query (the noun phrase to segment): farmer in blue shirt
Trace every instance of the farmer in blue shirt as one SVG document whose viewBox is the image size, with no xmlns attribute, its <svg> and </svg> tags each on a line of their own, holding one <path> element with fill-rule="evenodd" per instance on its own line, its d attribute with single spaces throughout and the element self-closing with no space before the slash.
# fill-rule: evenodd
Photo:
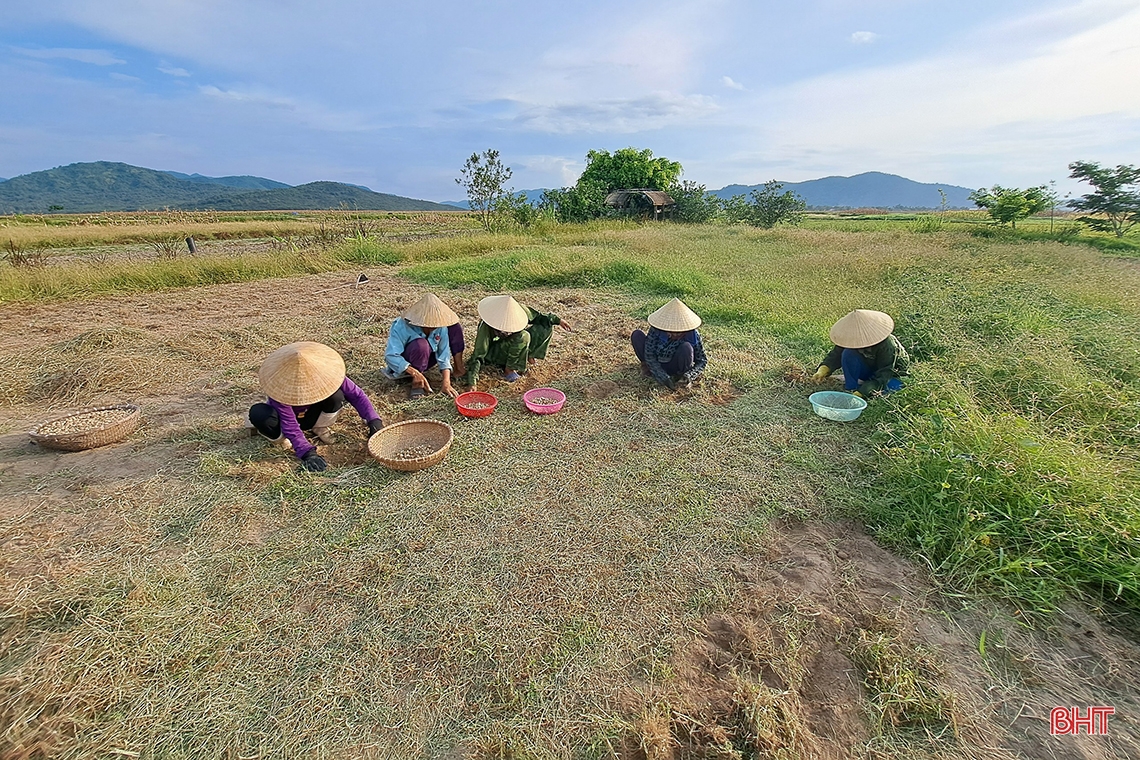
<svg viewBox="0 0 1140 760">
<path fill-rule="evenodd" d="M 408 394 L 410 399 L 420 398 L 432 389 L 424 374 L 432 366 L 438 364 L 442 379 L 441 390 L 452 398 L 459 394 L 451 385 L 452 369 L 462 372 L 462 356 L 465 346 L 458 316 L 435 295 L 428 293 L 406 310 L 402 316 L 393 321 L 385 352 L 385 366 L 382 371 L 389 379 L 412 382 Z"/>
<path fill-rule="evenodd" d="M 642 364 L 642 370 L 661 384 L 674 390 L 680 382 L 688 387 L 702 374 L 708 363 L 701 338 L 697 329 L 701 323 L 700 318 L 679 299 L 675 298 L 648 316 L 650 327 L 648 334 L 639 329 L 632 332 L 631 341 L 635 353 Z"/>
</svg>

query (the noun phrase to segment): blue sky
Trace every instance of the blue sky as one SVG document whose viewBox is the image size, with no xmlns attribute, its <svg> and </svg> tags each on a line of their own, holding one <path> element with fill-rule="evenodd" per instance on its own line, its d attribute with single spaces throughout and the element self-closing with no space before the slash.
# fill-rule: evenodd
<svg viewBox="0 0 1140 760">
<path fill-rule="evenodd" d="M 685 165 L 685 176 L 710 187 L 883 170 L 930 183 L 1027 186 L 1056 180 L 1062 189 L 1079 189 L 1065 178 L 1071 160 L 1140 164 L 1140 0 L 1027 0 L 931 2 L 912 0 L 804 0 L 798 3 L 734 0 L 626 2 L 386 2 L 265 0 L 4 0 L 0 31 L 0 176 L 8 177 L 74 162 L 105 160 L 208 175 L 253 174 L 293 184 L 324 179 L 364 184 L 376 190 L 435 200 L 463 197 L 454 179 L 467 155 L 493 146 L 513 169 L 516 189 L 572 184 L 589 149 L 647 148 Z"/>
</svg>

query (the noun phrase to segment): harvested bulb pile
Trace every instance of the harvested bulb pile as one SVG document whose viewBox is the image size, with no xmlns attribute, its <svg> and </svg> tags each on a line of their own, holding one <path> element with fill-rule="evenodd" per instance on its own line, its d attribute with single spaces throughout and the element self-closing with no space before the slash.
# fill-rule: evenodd
<svg viewBox="0 0 1140 760">
<path fill-rule="evenodd" d="M 463 405 L 465 408 L 473 410 L 481 410 L 485 409 L 490 408 L 491 405 L 485 402 L 474 401 Z"/>
<path fill-rule="evenodd" d="M 132 410 L 124 409 L 105 409 L 72 415 L 45 424 L 36 431 L 41 435 L 50 436 L 64 435 L 88 432 L 105 428 L 130 416 Z"/>
<path fill-rule="evenodd" d="M 546 396 L 537 396 L 531 399 L 531 403 L 544 406 L 557 404 L 560 399 Z"/>
<path fill-rule="evenodd" d="M 397 461 L 407 461 L 420 458 L 432 454 L 436 450 L 433 446 L 426 444 L 418 444 L 404 449 L 394 454 L 391 458 Z"/>
</svg>

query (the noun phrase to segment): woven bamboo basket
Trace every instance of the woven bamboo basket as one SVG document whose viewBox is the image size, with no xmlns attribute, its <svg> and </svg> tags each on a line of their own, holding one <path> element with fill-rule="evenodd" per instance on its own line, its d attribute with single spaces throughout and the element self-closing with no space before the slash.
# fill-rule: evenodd
<svg viewBox="0 0 1140 760">
<path fill-rule="evenodd" d="M 141 407 L 131 404 L 120 404 L 83 409 L 41 424 L 29 432 L 31 439 L 42 447 L 66 451 L 79 451 L 104 446 L 123 440 L 139 426 L 141 419 Z"/>
<path fill-rule="evenodd" d="M 435 465 L 445 457 L 453 440 L 453 430 L 450 425 L 433 420 L 420 419 L 401 422 L 385 427 L 373 435 L 368 442 L 368 453 L 387 468 L 403 471 L 418 471 Z M 422 449 L 424 453 L 418 453 L 416 449 Z"/>
</svg>

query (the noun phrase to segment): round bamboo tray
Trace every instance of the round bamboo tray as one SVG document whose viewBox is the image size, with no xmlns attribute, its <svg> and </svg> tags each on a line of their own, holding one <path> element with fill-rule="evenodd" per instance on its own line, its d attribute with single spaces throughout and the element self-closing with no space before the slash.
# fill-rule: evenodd
<svg viewBox="0 0 1140 760">
<path fill-rule="evenodd" d="M 388 468 L 401 471 L 418 471 L 435 465 L 445 457 L 453 440 L 453 430 L 450 425 L 433 420 L 420 419 L 401 422 L 383 428 L 370 437 L 368 444 L 369 455 Z"/>
<path fill-rule="evenodd" d="M 29 432 L 31 439 L 42 447 L 66 451 L 79 451 L 103 446 L 118 442 L 124 439 L 137 428 L 141 420 L 141 407 L 131 404 L 120 404 L 80 410 L 41 424 Z"/>
</svg>

